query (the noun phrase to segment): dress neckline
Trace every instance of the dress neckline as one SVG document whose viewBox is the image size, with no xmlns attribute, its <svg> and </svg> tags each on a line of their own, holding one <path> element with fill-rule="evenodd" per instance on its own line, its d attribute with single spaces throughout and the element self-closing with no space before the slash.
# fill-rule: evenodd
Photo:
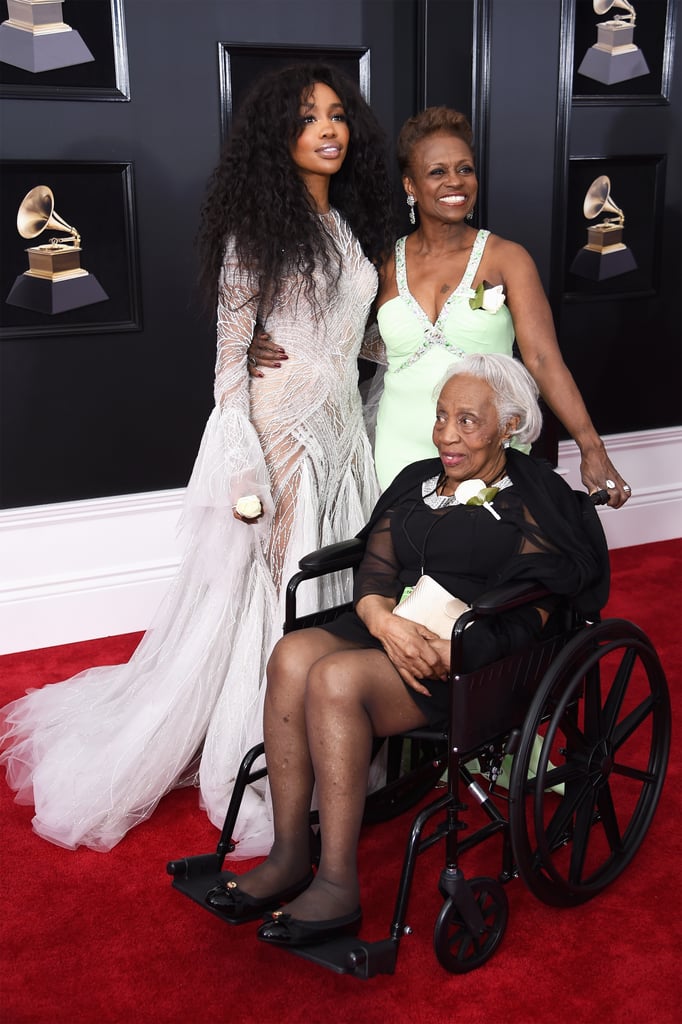
<svg viewBox="0 0 682 1024">
<path fill-rule="evenodd" d="M 480 229 L 477 233 L 463 276 L 456 288 L 451 292 L 442 307 L 435 321 L 431 321 L 421 305 L 412 294 L 408 286 L 405 249 L 407 235 L 396 240 L 395 251 L 396 279 L 399 295 L 412 310 L 428 331 L 442 333 L 443 325 L 449 314 L 449 310 L 455 299 L 463 295 L 473 294 L 471 286 L 481 260 L 487 239 L 490 233 L 487 229 Z"/>
<path fill-rule="evenodd" d="M 440 478 L 439 474 L 422 482 L 422 497 L 425 504 L 433 510 L 459 505 L 460 503 L 454 495 L 437 495 L 436 490 Z M 495 485 L 499 491 L 512 486 L 513 482 L 506 472 L 502 477 Z"/>
</svg>

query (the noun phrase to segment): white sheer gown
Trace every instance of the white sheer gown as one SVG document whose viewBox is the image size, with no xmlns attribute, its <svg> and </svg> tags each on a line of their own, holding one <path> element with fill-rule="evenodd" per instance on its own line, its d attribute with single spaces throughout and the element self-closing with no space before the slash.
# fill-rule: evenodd
<svg viewBox="0 0 682 1024">
<path fill-rule="evenodd" d="M 68 680 L 33 691 L 4 708 L 3 743 L 8 782 L 17 792 L 17 801 L 35 805 L 34 829 L 47 840 L 68 848 L 110 849 L 135 825 L 149 816 L 164 793 L 197 771 L 203 805 L 214 825 L 221 827 L 238 767 L 245 751 L 262 738 L 262 685 L 268 656 L 281 633 L 283 618 L 282 584 L 296 571 L 299 556 L 319 546 L 354 535 L 367 519 L 379 493 L 371 450 L 363 422 L 356 367 L 367 315 L 377 287 L 377 274 L 336 210 L 321 219 L 343 255 L 340 279 L 331 287 L 317 276 L 318 300 L 324 312 L 318 319 L 293 279 L 264 324 L 290 358 L 262 379 L 249 379 L 245 356 L 259 312 L 252 285 L 228 248 L 219 297 L 215 401 L 188 487 L 182 523 L 186 543 L 179 573 L 129 664 L 92 669 Z M 250 789 L 236 828 L 237 856 L 248 857 L 268 853 L 273 838 L 267 794 Z M 233 519 L 232 505 L 251 492 L 260 495 L 267 514 L 254 526 Z M 339 597 L 342 584 L 335 578 L 324 584 L 326 593 L 307 594 L 308 603 Z"/>
</svg>

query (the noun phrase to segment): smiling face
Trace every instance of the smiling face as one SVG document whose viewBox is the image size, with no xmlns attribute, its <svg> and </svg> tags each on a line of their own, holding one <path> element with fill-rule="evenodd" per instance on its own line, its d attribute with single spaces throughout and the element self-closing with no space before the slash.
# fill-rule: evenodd
<svg viewBox="0 0 682 1024">
<path fill-rule="evenodd" d="M 494 480 L 504 465 L 503 442 L 518 425 L 517 417 L 503 428 L 499 427 L 499 417 L 493 390 L 483 379 L 466 374 L 458 374 L 446 382 L 439 396 L 433 433 L 433 441 L 439 452 L 446 478 L 444 493 L 452 494 L 462 480 L 481 479 L 488 483 Z"/>
<path fill-rule="evenodd" d="M 430 217 L 458 224 L 474 208 L 478 187 L 472 151 L 466 142 L 458 136 L 445 132 L 437 132 L 423 138 L 414 145 L 410 158 L 410 172 L 403 177 L 403 185 L 407 194 L 412 194 L 417 201 L 421 218 Z"/>
<path fill-rule="evenodd" d="M 291 154 L 301 176 L 312 195 L 316 198 L 320 191 L 328 189 L 329 178 L 341 168 L 347 152 L 350 139 L 350 132 L 343 105 L 338 95 L 326 84 L 317 82 L 308 96 L 302 99 L 299 117 L 300 133 L 291 145 Z"/>
</svg>

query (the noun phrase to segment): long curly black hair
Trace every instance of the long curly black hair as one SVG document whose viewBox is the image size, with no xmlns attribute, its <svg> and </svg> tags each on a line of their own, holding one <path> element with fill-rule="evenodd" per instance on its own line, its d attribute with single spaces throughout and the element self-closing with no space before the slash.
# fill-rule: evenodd
<svg viewBox="0 0 682 1024">
<path fill-rule="evenodd" d="M 301 133 L 300 104 L 308 99 L 316 83 L 326 83 L 340 98 L 348 120 L 351 138 L 345 160 L 330 182 L 329 203 L 343 215 L 367 256 L 377 267 L 393 245 L 394 233 L 392 188 L 387 168 L 385 138 L 377 120 L 354 83 L 337 69 L 324 64 L 308 63 L 277 70 L 260 79 L 245 98 L 209 183 L 202 209 L 197 241 L 200 263 L 199 284 L 205 300 L 214 309 L 226 242 L 233 237 L 240 263 L 258 274 L 260 293 L 274 303 L 285 274 L 300 273 L 304 289 L 314 299 L 313 270 L 318 266 L 332 282 L 341 269 L 329 251 L 329 236 L 324 233 L 291 154 L 291 146 Z"/>
</svg>

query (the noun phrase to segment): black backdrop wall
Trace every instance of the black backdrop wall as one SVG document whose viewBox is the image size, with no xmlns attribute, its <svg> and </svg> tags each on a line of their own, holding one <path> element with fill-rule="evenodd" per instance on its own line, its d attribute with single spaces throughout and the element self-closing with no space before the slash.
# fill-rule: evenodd
<svg viewBox="0 0 682 1024">
<path fill-rule="evenodd" d="M 524 243 L 534 255 L 553 302 L 563 348 L 601 431 L 618 432 L 679 423 L 680 339 L 681 90 L 679 69 L 673 65 L 667 96 L 618 105 L 581 106 L 575 100 L 566 47 L 572 38 L 575 0 L 269 0 L 125 0 L 123 8 L 131 99 L 44 98 L 35 91 L 1 98 L 2 161 L 90 163 L 131 165 L 130 245 L 137 271 L 129 284 L 140 304 L 131 320 L 108 322 L 105 304 L 93 307 L 93 329 L 50 333 L 54 320 L 37 332 L 16 332 L 17 311 L 0 298 L 3 322 L 0 350 L 1 505 L 9 507 L 184 486 L 212 400 L 214 328 L 196 297 L 193 243 L 205 182 L 218 157 L 221 119 L 218 41 L 235 44 L 346 47 L 368 51 L 372 103 L 391 140 L 405 117 L 427 103 L 446 103 L 471 112 L 480 142 L 481 220 L 494 231 Z M 657 255 L 639 296 L 621 292 L 607 301 L 572 292 L 567 276 L 568 210 L 577 158 L 643 157 L 651 181 L 653 155 L 666 155 L 657 182 L 660 215 L 654 240 Z M 3 228 L 2 249 L 14 259 L 29 243 Z M 83 265 L 91 270 L 102 232 L 84 238 Z M 669 36 L 676 25 L 676 0 L 663 0 Z M 62 210 L 56 193 L 56 211 L 81 228 L 72 208 Z M 3 188 L 3 200 L 16 214 L 16 197 Z M 74 1 L 63 4 L 66 22 L 77 7 Z M 84 189 L 85 210 L 97 203 Z M 111 229 L 122 213 L 112 204 Z M 88 0 L 109 8 L 116 0 Z"/>
</svg>

